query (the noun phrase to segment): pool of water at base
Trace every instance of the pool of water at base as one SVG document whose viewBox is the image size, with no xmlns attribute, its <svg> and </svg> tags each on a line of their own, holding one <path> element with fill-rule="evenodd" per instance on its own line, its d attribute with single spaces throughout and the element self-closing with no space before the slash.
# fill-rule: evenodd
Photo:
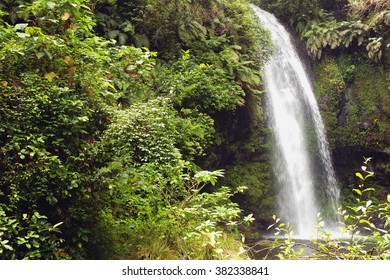
<svg viewBox="0 0 390 280">
<path fill-rule="evenodd" d="M 256 242 L 249 244 L 251 254 L 254 259 L 259 260 L 279 260 L 278 254 L 282 252 L 282 249 L 274 244 L 272 243 L 277 239 L 282 242 L 288 238 L 282 237 L 284 236 L 275 235 L 275 232 L 269 231 L 264 232 L 260 232 L 261 238 Z M 292 241 L 295 243 L 293 247 L 294 251 L 298 252 L 303 249 L 302 255 L 301 253 L 299 258 L 304 259 L 308 258 L 316 252 L 317 245 L 313 244 L 311 240 L 316 239 L 314 235 L 311 237 L 304 237 L 299 235 L 293 237 Z M 333 236 L 338 239 L 348 239 L 349 236 L 335 233 Z"/>
</svg>

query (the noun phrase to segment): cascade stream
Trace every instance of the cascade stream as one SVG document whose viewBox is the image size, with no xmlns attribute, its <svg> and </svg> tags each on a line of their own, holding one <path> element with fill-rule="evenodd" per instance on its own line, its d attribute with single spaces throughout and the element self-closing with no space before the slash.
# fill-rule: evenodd
<svg viewBox="0 0 390 280">
<path fill-rule="evenodd" d="M 266 29 L 270 30 L 274 47 L 272 56 L 269 61 L 264 67 L 264 76 L 268 105 L 268 113 L 269 123 L 275 139 L 274 166 L 278 197 L 279 215 L 282 220 L 292 225 L 296 238 L 310 238 L 317 223 L 317 215 L 320 211 L 322 216 L 328 217 L 328 225 L 336 222 L 339 195 L 339 191 L 327 143 L 324 126 L 312 87 L 307 74 L 287 31 L 272 14 L 253 6 L 254 10 Z"/>
</svg>

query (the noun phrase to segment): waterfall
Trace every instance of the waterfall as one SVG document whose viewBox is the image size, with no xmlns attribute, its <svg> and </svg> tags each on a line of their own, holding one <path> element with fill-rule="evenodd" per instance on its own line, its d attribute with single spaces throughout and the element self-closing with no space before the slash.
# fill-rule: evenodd
<svg viewBox="0 0 390 280">
<path fill-rule="evenodd" d="M 270 30 L 274 47 L 272 56 L 269 61 L 264 67 L 264 79 L 268 102 L 269 122 L 273 132 L 275 140 L 274 169 L 278 193 L 279 215 L 281 219 L 292 225 L 296 237 L 307 238 L 311 236 L 317 222 L 317 213 L 326 211 L 325 216 L 330 216 L 329 221 L 336 221 L 339 193 L 334 171 L 332 165 L 323 123 L 311 84 L 287 31 L 272 14 L 264 11 L 257 7 L 253 6 L 254 10 L 265 28 Z"/>
</svg>

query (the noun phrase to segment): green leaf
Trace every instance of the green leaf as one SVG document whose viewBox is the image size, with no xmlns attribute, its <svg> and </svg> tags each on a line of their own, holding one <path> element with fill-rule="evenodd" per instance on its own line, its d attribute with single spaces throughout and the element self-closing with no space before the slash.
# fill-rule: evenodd
<svg viewBox="0 0 390 280">
<path fill-rule="evenodd" d="M 364 179 L 363 175 L 359 172 L 357 172 L 354 174 L 362 180 L 364 180 Z"/>
<path fill-rule="evenodd" d="M 367 174 L 364 178 L 365 181 L 366 179 L 373 176 L 373 173 L 371 173 Z"/>
<path fill-rule="evenodd" d="M 110 39 L 114 39 L 115 38 L 119 35 L 120 31 L 118 30 L 111 30 L 107 35 Z"/>
<path fill-rule="evenodd" d="M 16 33 L 19 38 L 25 38 L 30 37 L 30 35 L 25 33 L 17 32 Z"/>
<path fill-rule="evenodd" d="M 368 157 L 368 158 L 363 157 L 365 165 L 366 164 L 372 159 L 372 157 Z"/>
<path fill-rule="evenodd" d="M 115 90 L 116 90 L 116 89 L 114 85 L 110 83 L 107 83 L 107 86 Z"/>
<path fill-rule="evenodd" d="M 236 50 L 240 50 L 243 48 L 241 46 L 237 45 L 231 45 L 230 48 Z"/>
<path fill-rule="evenodd" d="M 56 224 L 53 226 L 53 229 L 61 225 L 62 224 L 64 223 L 62 222 L 60 222 Z"/>
<path fill-rule="evenodd" d="M 360 222 L 358 223 L 362 224 L 364 223 L 370 225 L 372 224 L 367 220 L 363 219 L 362 219 L 358 221 Z"/>
<path fill-rule="evenodd" d="M 28 23 L 18 23 L 20 24 L 16 24 L 14 28 L 16 29 L 14 30 L 20 31 L 18 30 L 22 31 L 25 30 L 25 29 L 28 25 Z"/>
<path fill-rule="evenodd" d="M 51 82 L 55 79 L 54 78 L 58 77 L 56 73 L 52 72 L 48 72 L 50 73 L 45 73 L 44 78 L 45 78 L 50 82 Z"/>
<path fill-rule="evenodd" d="M 272 224 L 268 226 L 267 229 L 268 230 L 272 228 L 272 226 L 273 228 L 275 224 Z"/>
<path fill-rule="evenodd" d="M 362 191 L 358 189 L 353 189 L 353 191 L 354 191 L 361 196 L 362 195 Z"/>
<path fill-rule="evenodd" d="M 253 214 L 249 214 L 248 216 L 244 217 L 244 221 L 250 223 L 254 221 L 256 219 L 253 218 Z"/>
<path fill-rule="evenodd" d="M 12 251 L 14 250 L 11 246 L 6 244 L 2 244 L 4 248 L 4 249 Z M 6 240 L 7 242 L 9 241 L 7 240 Z"/>
<path fill-rule="evenodd" d="M 48 1 L 50 2 L 46 2 L 47 5 L 49 9 L 54 9 L 56 5 L 56 3 L 52 2 Z"/>
<path fill-rule="evenodd" d="M 45 53 L 43 52 L 39 52 L 37 53 L 36 54 L 37 58 L 40 59 L 45 56 Z"/>
<path fill-rule="evenodd" d="M 43 50 L 46 55 L 47 55 L 50 60 L 54 59 L 53 58 L 53 55 L 46 49 Z"/>
</svg>

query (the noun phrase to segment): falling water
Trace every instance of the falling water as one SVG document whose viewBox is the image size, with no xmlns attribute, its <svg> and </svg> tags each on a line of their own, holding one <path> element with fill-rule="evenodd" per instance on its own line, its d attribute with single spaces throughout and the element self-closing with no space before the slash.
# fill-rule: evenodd
<svg viewBox="0 0 390 280">
<path fill-rule="evenodd" d="M 274 47 L 273 55 L 268 63 L 264 67 L 264 78 L 269 105 L 270 125 L 273 131 L 276 144 L 274 173 L 277 179 L 279 207 L 280 211 L 279 216 L 293 226 L 293 231 L 297 237 L 306 238 L 311 236 L 317 222 L 317 214 L 321 212 L 320 205 L 325 206 L 328 216 L 331 211 L 335 217 L 337 213 L 339 193 L 324 130 L 324 127 L 316 100 L 308 77 L 293 45 L 289 34 L 273 15 L 253 6 L 257 15 L 265 27 L 270 30 Z M 311 136 L 315 140 L 310 141 Z"/>
</svg>

